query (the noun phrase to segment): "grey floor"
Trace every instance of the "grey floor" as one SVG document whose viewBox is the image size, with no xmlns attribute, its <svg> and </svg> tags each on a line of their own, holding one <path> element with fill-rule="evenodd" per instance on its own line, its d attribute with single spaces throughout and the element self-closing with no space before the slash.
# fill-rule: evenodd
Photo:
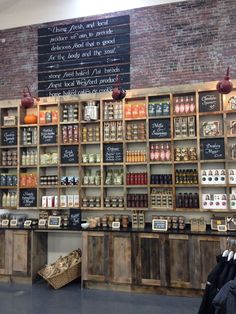
<svg viewBox="0 0 236 314">
<path fill-rule="evenodd" d="M 103 291 L 91 290 L 85 289 L 81 291 L 78 283 L 72 283 L 58 290 L 55 290 L 47 286 L 44 282 L 40 281 L 32 285 L 6 284 L 0 283 L 0 314 L 11 314 L 110 314 L 108 313 L 117 314 L 168 314 L 197 314 L 201 299 L 197 298 L 175 297 L 163 296 L 152 294 L 145 294 L 121 292 Z"/>
</svg>

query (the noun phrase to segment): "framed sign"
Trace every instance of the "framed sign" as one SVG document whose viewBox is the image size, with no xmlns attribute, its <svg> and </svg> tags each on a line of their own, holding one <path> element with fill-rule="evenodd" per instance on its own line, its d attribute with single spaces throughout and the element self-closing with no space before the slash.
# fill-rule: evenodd
<svg viewBox="0 0 236 314">
<path fill-rule="evenodd" d="M 31 227 L 32 221 L 30 220 L 25 220 L 24 225 L 25 228 L 27 228 Z"/>
<path fill-rule="evenodd" d="M 12 146 L 17 145 L 17 128 L 6 128 L 1 130 L 1 145 L 4 146 Z"/>
<path fill-rule="evenodd" d="M 40 144 L 56 144 L 57 142 L 57 126 L 53 125 L 54 126 L 41 126 L 40 129 Z"/>
<path fill-rule="evenodd" d="M 80 229 L 81 225 L 81 209 L 77 208 L 70 208 L 69 222 L 69 226 L 72 228 Z"/>
<path fill-rule="evenodd" d="M 168 118 L 164 119 L 153 119 L 149 121 L 149 138 L 151 139 L 166 138 L 170 138 L 171 136 L 170 119 Z"/>
<path fill-rule="evenodd" d="M 153 219 L 152 222 L 152 230 L 155 231 L 167 231 L 168 229 L 168 221 L 163 219 Z"/>
<path fill-rule="evenodd" d="M 219 111 L 220 109 L 220 102 L 219 93 L 216 91 L 211 91 L 207 92 L 200 92 L 199 95 L 199 112 L 212 112 Z"/>
<path fill-rule="evenodd" d="M 78 163 L 78 146 L 74 145 L 75 146 L 62 146 L 61 149 L 61 164 L 74 164 Z"/>
<path fill-rule="evenodd" d="M 59 228 L 61 225 L 61 216 L 49 216 L 48 219 L 48 227 Z"/>
<path fill-rule="evenodd" d="M 222 138 L 217 138 L 215 139 L 202 139 L 200 143 L 201 145 L 201 159 L 206 160 L 223 159 L 225 158 L 225 154 L 224 139 Z"/>
<path fill-rule="evenodd" d="M 123 144 L 119 143 L 114 143 L 112 144 L 104 144 L 103 149 L 103 161 L 104 163 L 108 163 L 123 162 Z"/>
<path fill-rule="evenodd" d="M 225 225 L 217 225 L 217 231 L 222 232 L 226 232 L 227 230 L 227 226 Z"/>
<path fill-rule="evenodd" d="M 37 189 L 20 189 L 19 197 L 20 199 L 19 201 L 20 207 L 37 207 Z"/>
<path fill-rule="evenodd" d="M 46 219 L 39 219 L 38 226 L 41 227 L 46 227 L 47 221 Z"/>
<path fill-rule="evenodd" d="M 120 229 L 120 222 L 118 221 L 113 221 L 112 224 L 112 229 Z"/>
</svg>

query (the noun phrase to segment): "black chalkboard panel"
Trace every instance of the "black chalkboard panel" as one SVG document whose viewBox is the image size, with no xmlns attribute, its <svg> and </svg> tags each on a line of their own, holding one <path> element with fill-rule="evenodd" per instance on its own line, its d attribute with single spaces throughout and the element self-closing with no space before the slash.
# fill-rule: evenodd
<svg viewBox="0 0 236 314">
<path fill-rule="evenodd" d="M 69 222 L 69 226 L 72 228 L 79 229 L 81 228 L 81 209 L 77 208 L 70 208 Z"/>
<path fill-rule="evenodd" d="M 74 164 L 78 163 L 78 146 L 74 145 L 72 146 L 62 146 L 61 149 L 61 164 Z"/>
<path fill-rule="evenodd" d="M 41 126 L 40 129 L 40 144 L 53 144 L 57 143 L 57 126 Z"/>
<path fill-rule="evenodd" d="M 20 193 L 19 197 L 20 197 L 19 201 L 20 207 L 37 207 L 37 189 L 20 189 Z"/>
<path fill-rule="evenodd" d="M 151 139 L 166 138 L 170 138 L 171 136 L 170 123 L 170 119 L 166 118 L 168 119 L 153 119 L 149 121 L 149 138 Z"/>
<path fill-rule="evenodd" d="M 202 139 L 200 145 L 201 143 L 201 159 L 205 160 L 224 159 L 225 157 L 224 139 L 222 138 L 218 138 L 214 139 Z"/>
<path fill-rule="evenodd" d="M 111 144 L 104 144 L 103 149 L 103 162 L 105 163 L 107 163 L 112 162 L 110 163 L 119 162 L 123 162 L 123 144 L 118 143 L 115 143 Z"/>
<path fill-rule="evenodd" d="M 5 128 L 7 129 L 2 129 L 1 134 L 1 144 L 2 146 L 6 146 L 17 145 L 17 128 Z"/>
<path fill-rule="evenodd" d="M 199 112 L 212 112 L 219 111 L 220 109 L 220 102 L 219 93 L 216 91 L 211 91 L 207 92 L 200 92 L 199 95 Z"/>
</svg>

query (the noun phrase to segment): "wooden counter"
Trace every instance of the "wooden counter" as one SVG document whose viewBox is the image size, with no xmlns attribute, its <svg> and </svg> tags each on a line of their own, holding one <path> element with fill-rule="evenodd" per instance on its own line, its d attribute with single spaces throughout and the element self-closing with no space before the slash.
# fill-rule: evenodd
<svg viewBox="0 0 236 314">
<path fill-rule="evenodd" d="M 85 231 L 83 234 L 83 247 L 82 280 L 83 286 L 88 288 L 111 289 L 126 291 L 130 291 L 155 292 L 163 294 L 184 295 L 200 295 L 205 286 L 207 276 L 216 263 L 216 255 L 220 255 L 227 245 L 227 235 L 214 235 L 188 234 L 183 234 L 135 232 L 117 232 Z"/>
</svg>

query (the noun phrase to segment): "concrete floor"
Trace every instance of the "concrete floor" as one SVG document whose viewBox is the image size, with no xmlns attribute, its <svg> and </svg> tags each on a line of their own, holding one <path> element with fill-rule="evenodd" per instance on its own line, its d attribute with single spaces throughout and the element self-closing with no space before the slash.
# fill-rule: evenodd
<svg viewBox="0 0 236 314">
<path fill-rule="evenodd" d="M 55 290 L 48 286 L 42 281 L 32 285 L 6 284 L 0 283 L 0 313 L 9 314 L 110 314 L 108 313 L 117 314 L 192 314 L 197 313 L 202 298 L 173 297 L 167 296 L 163 296 L 152 294 L 144 294 L 121 292 L 91 290 L 85 289 L 81 291 L 78 283 L 72 283 L 58 290 Z"/>
</svg>

